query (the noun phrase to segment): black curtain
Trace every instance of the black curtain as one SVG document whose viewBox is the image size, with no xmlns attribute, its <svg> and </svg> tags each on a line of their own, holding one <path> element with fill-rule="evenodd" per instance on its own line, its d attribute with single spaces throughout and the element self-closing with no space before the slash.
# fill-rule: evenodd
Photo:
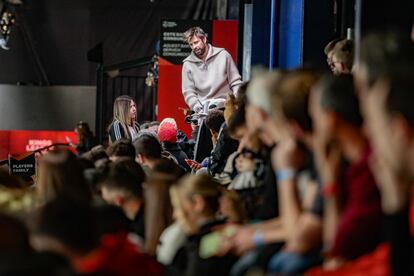
<svg viewBox="0 0 414 276">
<path fill-rule="evenodd" d="M 0 50 L 0 83 L 43 84 L 47 84 L 45 78 L 53 85 L 95 85 L 96 79 L 96 64 L 88 62 L 86 56 L 87 51 L 99 43 L 103 43 L 103 51 L 104 63 L 108 65 L 142 57 L 154 55 L 160 29 L 160 20 L 164 18 L 181 19 L 214 19 L 218 0 L 152 0 L 121 0 L 26 0 L 23 5 L 15 9 L 19 16 L 17 25 L 13 27 L 9 42 L 10 50 Z"/>
</svg>

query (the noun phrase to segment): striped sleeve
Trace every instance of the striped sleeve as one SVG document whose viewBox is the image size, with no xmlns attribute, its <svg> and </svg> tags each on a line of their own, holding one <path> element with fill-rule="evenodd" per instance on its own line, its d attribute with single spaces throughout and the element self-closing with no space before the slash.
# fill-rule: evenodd
<svg viewBox="0 0 414 276">
<path fill-rule="evenodd" d="M 121 139 L 125 137 L 124 130 L 120 122 L 115 120 L 111 126 L 109 133 L 111 141 L 114 142 Z"/>
</svg>

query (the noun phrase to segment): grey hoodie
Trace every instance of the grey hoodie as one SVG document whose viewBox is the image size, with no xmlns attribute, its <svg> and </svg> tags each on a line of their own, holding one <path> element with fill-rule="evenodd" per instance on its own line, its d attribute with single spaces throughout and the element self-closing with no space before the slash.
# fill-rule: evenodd
<svg viewBox="0 0 414 276">
<path fill-rule="evenodd" d="M 182 91 L 186 104 L 192 109 L 198 111 L 202 108 L 202 104 L 207 100 L 220 98 L 225 99 L 229 93 L 234 93 L 236 96 L 239 88 L 242 83 L 241 77 L 230 54 L 224 48 L 216 48 L 209 44 L 209 48 L 205 63 L 192 52 L 183 62 L 182 75 Z"/>
</svg>

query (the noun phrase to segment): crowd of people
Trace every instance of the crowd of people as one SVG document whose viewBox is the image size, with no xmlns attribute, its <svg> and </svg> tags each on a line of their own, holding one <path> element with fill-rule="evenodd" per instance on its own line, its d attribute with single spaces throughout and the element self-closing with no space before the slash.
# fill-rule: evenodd
<svg viewBox="0 0 414 276">
<path fill-rule="evenodd" d="M 249 82 L 239 84 L 239 77 L 233 80 L 238 92 L 229 94 L 223 106 L 214 106 L 200 122 L 209 132 L 213 147 L 210 154 L 200 162 L 195 161 L 195 147 L 204 147 L 181 132 L 174 118 L 138 124 L 135 100 L 127 96 L 116 98 L 114 105 L 113 120 L 108 129 L 109 142 L 107 146 L 82 143 L 78 153 L 58 148 L 40 157 L 34 185 L 28 187 L 18 179 L 1 172 L 0 217 L 0 275 L 328 275 L 414 275 L 412 182 L 414 178 L 414 44 L 407 35 L 396 32 L 381 32 L 367 35 L 361 43 L 359 60 L 354 64 L 354 42 L 348 38 L 331 41 L 324 49 L 331 72 L 323 72 L 309 68 L 270 71 L 256 70 Z M 195 53 L 205 57 L 222 55 L 228 59 L 227 52 L 207 47 L 207 53 L 195 47 Z M 200 111 L 201 106 L 186 82 L 188 101 Z M 208 44 L 201 32 L 200 43 Z M 187 66 L 198 66 L 190 62 Z"/>
</svg>

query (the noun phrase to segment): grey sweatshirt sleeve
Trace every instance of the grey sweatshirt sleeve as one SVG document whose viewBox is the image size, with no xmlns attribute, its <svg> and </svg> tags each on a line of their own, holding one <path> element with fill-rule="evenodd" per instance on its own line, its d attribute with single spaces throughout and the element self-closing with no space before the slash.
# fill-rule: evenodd
<svg viewBox="0 0 414 276">
<path fill-rule="evenodd" d="M 188 67 L 186 62 L 185 64 L 184 62 L 182 69 L 182 93 L 184 97 L 184 99 L 187 105 L 193 110 L 201 109 L 202 107 L 198 102 L 197 87 L 196 89 L 195 85 L 191 72 Z"/>
<path fill-rule="evenodd" d="M 237 96 L 238 95 L 238 91 L 242 83 L 241 77 L 237 68 L 231 56 L 228 52 L 226 52 L 226 56 L 227 60 L 226 64 L 227 66 L 227 72 L 229 85 L 235 96 L 236 95 Z"/>
</svg>

